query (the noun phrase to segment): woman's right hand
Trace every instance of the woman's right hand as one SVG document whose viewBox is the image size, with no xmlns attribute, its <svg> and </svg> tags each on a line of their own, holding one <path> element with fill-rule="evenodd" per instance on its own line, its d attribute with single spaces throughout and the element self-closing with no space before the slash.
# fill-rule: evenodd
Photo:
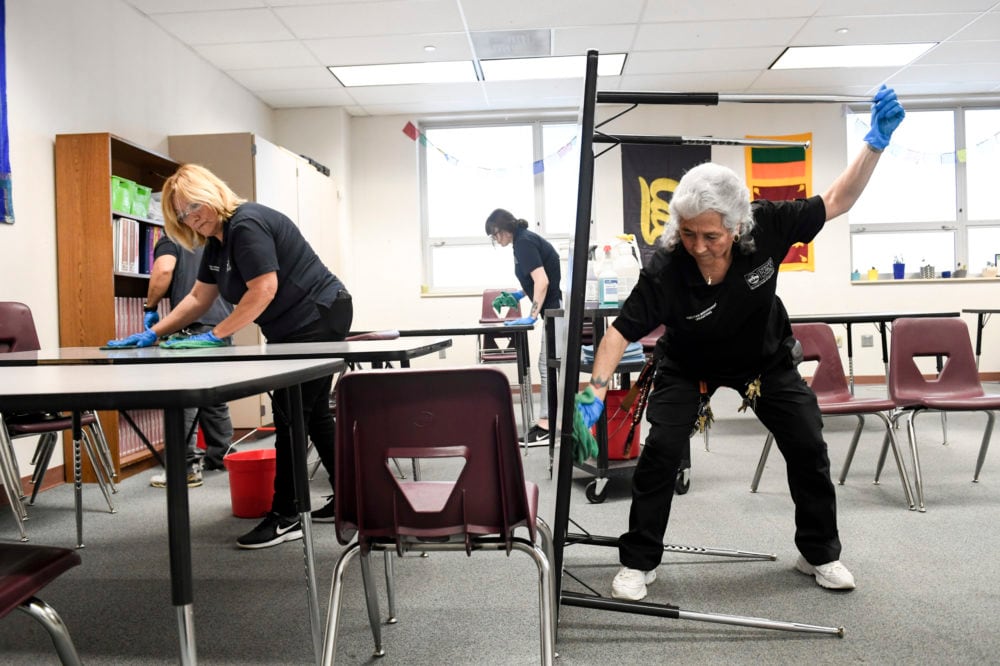
<svg viewBox="0 0 1000 666">
<path fill-rule="evenodd" d="M 140 347 L 149 347 L 156 343 L 158 336 L 151 329 L 147 329 L 139 333 L 134 334 L 122 339 L 108 340 L 107 347 L 117 348 Z"/>
</svg>

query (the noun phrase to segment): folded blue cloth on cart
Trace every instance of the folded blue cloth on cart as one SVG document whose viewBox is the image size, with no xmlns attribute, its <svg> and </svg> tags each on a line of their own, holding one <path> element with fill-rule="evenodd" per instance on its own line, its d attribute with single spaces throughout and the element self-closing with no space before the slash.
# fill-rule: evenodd
<svg viewBox="0 0 1000 666">
<path fill-rule="evenodd" d="M 645 361 L 645 357 L 642 346 L 640 342 L 630 342 L 627 346 L 620 362 L 626 363 L 633 362 L 641 362 Z M 584 363 L 592 363 L 594 359 L 594 349 L 593 345 L 581 345 L 581 358 Z"/>
</svg>

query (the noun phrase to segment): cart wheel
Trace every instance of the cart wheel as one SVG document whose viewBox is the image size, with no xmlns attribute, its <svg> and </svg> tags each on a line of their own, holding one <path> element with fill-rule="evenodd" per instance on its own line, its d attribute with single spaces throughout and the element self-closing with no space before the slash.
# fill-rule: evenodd
<svg viewBox="0 0 1000 666">
<path fill-rule="evenodd" d="M 675 493 L 678 495 L 686 494 L 689 490 L 690 486 L 690 467 L 686 468 L 683 468 L 678 471 L 675 481 Z"/>
<path fill-rule="evenodd" d="M 605 482 L 599 492 L 597 488 L 598 482 L 596 479 L 587 484 L 585 491 L 586 497 L 590 503 L 598 504 L 604 502 L 607 496 L 607 485 Z"/>
</svg>

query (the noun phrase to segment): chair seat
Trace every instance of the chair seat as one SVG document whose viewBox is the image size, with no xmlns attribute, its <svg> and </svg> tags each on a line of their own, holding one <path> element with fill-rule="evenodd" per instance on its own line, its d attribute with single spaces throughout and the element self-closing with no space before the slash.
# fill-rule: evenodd
<svg viewBox="0 0 1000 666">
<path fill-rule="evenodd" d="M 987 394 L 978 396 L 965 398 L 957 397 L 929 397 L 921 400 L 918 405 L 929 409 L 936 409 L 956 411 L 1000 410 L 1000 395 Z"/>
<path fill-rule="evenodd" d="M 27 435 L 68 430 L 72 429 L 72 417 L 50 414 L 30 414 L 9 419 L 5 419 L 9 430 L 12 434 Z M 93 424 L 97 418 L 91 411 L 81 415 L 81 426 L 87 426 Z"/>
<path fill-rule="evenodd" d="M 4 617 L 34 595 L 40 590 L 67 570 L 81 563 L 81 558 L 75 550 L 55 547 L 7 543 L 0 543 L 0 617 Z"/>
<path fill-rule="evenodd" d="M 865 399 L 860 398 L 841 401 L 830 402 L 821 400 L 819 404 L 821 413 L 825 415 L 846 415 L 862 413 L 889 412 L 895 408 L 895 404 L 892 400 L 887 398 L 883 399 L 879 398 Z"/>
</svg>

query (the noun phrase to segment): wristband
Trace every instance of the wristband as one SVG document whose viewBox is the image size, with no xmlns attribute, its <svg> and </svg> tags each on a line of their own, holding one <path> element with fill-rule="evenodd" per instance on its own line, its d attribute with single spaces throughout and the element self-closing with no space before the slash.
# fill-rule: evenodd
<svg viewBox="0 0 1000 666">
<path fill-rule="evenodd" d="M 146 312 L 156 312 L 158 307 L 154 305 L 152 306 L 149 305 L 148 302 L 144 302 L 142 306 L 143 311 Z"/>
</svg>

